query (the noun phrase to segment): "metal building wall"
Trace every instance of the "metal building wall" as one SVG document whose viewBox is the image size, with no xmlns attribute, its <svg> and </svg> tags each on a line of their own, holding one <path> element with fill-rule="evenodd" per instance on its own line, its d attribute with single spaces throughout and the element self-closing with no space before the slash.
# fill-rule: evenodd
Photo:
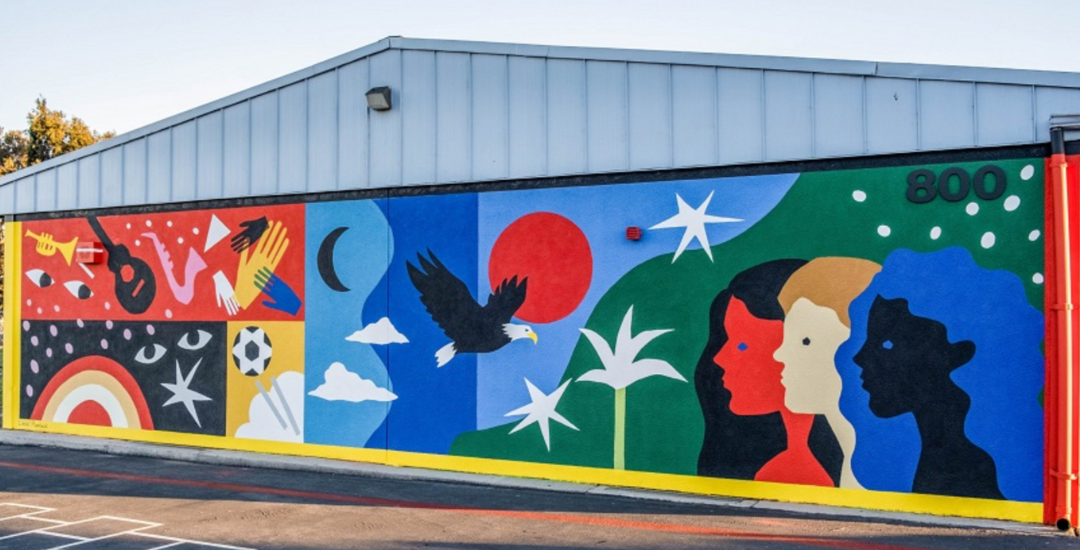
<svg viewBox="0 0 1080 550">
<path fill-rule="evenodd" d="M 543 47 L 396 39 L 388 40 L 0 180 L 0 214 L 37 212 L 335 190 L 795 160 L 1046 142 L 1050 115 L 1080 111 L 1080 75 L 830 61 Z M 394 89 L 393 110 L 369 113 L 363 93 L 380 84 Z"/>
</svg>

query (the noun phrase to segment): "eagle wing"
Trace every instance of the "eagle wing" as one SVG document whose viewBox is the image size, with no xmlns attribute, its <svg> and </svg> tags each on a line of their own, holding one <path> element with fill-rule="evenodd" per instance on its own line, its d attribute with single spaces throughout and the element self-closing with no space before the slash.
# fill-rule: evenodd
<svg viewBox="0 0 1080 550">
<path fill-rule="evenodd" d="M 484 308 L 484 313 L 487 318 L 500 324 L 508 323 L 517 311 L 523 304 L 526 298 L 528 277 L 523 278 L 519 283 L 516 275 L 510 279 L 504 279 L 489 297 L 487 304 Z"/>
<path fill-rule="evenodd" d="M 422 271 L 407 261 L 407 268 L 411 281 L 420 294 L 420 299 L 433 319 L 450 339 L 458 343 L 470 339 L 484 316 L 484 310 L 472 296 L 466 284 L 449 271 L 429 249 L 430 261 L 418 253 L 417 257 Z"/>
</svg>

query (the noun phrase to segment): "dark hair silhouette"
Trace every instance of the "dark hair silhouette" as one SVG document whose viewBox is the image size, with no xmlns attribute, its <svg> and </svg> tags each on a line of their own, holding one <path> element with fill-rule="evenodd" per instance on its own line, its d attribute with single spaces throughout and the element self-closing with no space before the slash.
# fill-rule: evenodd
<svg viewBox="0 0 1080 550">
<path fill-rule="evenodd" d="M 762 415 L 744 416 L 734 414 L 730 409 L 731 394 L 723 385 L 723 370 L 713 360 L 728 339 L 723 323 L 732 296 L 743 302 L 752 315 L 761 319 L 782 320 L 785 314 L 778 301 L 778 295 L 791 274 L 808 262 L 803 260 L 786 259 L 766 262 L 742 271 L 734 277 L 728 287 L 717 295 L 710 309 L 709 338 L 700 358 L 695 373 L 695 386 L 705 422 L 705 432 L 698 462 L 698 475 L 738 479 L 754 479 L 755 474 L 771 459 L 786 449 L 788 439 L 780 412 Z M 842 451 L 825 418 L 817 414 L 810 433 L 809 446 L 813 454 L 835 484 L 839 483 L 843 460 Z"/>
<path fill-rule="evenodd" d="M 988 453 L 971 442 L 965 433 L 965 422 L 971 403 L 970 397 L 949 377 L 952 371 L 966 364 L 974 357 L 976 349 L 972 341 L 949 342 L 944 323 L 911 314 L 906 298 L 887 299 L 877 295 L 870 308 L 865 343 L 853 359 L 862 370 L 863 385 L 868 393 L 871 412 L 879 417 L 890 418 L 909 412 L 913 413 L 922 443 L 912 487 L 912 492 L 984 498 L 1004 498 L 999 488 L 995 463 Z"/>
</svg>

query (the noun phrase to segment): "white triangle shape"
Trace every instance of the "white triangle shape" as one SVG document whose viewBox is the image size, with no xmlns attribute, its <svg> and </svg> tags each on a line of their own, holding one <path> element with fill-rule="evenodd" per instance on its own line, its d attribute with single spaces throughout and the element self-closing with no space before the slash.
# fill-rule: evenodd
<svg viewBox="0 0 1080 550">
<path fill-rule="evenodd" d="M 212 215 L 209 228 L 207 232 L 207 240 L 204 248 L 204 252 L 207 251 L 230 234 L 230 230 L 216 215 Z"/>
</svg>

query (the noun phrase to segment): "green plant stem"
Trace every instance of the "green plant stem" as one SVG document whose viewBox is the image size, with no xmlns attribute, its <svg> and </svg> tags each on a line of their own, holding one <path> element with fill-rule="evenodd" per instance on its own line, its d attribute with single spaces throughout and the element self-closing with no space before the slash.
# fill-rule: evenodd
<svg viewBox="0 0 1080 550">
<path fill-rule="evenodd" d="M 626 388 L 615 389 L 615 415 L 614 438 L 614 469 L 619 470 L 625 470 L 625 428 Z"/>
</svg>

